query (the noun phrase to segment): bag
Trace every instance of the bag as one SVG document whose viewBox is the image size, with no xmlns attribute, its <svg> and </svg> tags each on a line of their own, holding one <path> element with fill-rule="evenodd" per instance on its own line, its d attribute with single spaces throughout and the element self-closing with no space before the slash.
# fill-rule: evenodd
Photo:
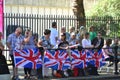
<svg viewBox="0 0 120 80">
<path fill-rule="evenodd" d="M 6 60 L 4 56 L 5 55 L 0 55 L 0 74 L 10 74 L 7 63 L 6 64 Z"/>
<path fill-rule="evenodd" d="M 87 67 L 87 71 L 88 75 L 99 75 L 97 69 L 97 67 L 92 66 L 94 65 L 90 65 Z"/>
</svg>

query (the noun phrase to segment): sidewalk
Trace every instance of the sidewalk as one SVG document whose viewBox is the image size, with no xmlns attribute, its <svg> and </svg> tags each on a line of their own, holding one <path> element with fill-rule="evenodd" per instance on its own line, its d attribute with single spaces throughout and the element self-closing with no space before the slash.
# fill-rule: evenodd
<svg viewBox="0 0 120 80">
<path fill-rule="evenodd" d="M 107 73 L 104 71 L 98 74 L 101 74 L 98 76 L 88 76 L 80 77 L 76 77 L 62 78 L 59 79 L 55 78 L 49 78 L 39 79 L 42 80 L 119 80 L 120 78 L 120 72 L 118 75 L 114 75 L 113 71 L 111 69 L 109 73 Z M 18 69 L 19 76 L 21 80 L 25 80 L 24 77 L 24 73 L 23 69 Z M 9 66 L 10 72 L 11 74 L 10 75 L 12 76 L 12 66 Z M 50 73 L 50 72 L 49 71 L 49 73 Z M 9 76 L 8 75 L 8 77 L 9 77 Z"/>
</svg>

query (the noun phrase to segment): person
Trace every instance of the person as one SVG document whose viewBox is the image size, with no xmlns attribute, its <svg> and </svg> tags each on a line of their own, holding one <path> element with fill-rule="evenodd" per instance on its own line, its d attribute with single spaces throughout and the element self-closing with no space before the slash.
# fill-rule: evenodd
<svg viewBox="0 0 120 80">
<path fill-rule="evenodd" d="M 33 35 L 32 36 L 32 32 L 28 29 L 29 30 L 25 31 L 24 41 L 24 45 L 23 49 L 31 49 L 36 48 L 36 45 L 37 43 Z M 31 74 L 31 70 L 33 69 L 29 68 L 24 68 L 24 72 L 25 74 L 24 78 L 27 79 L 29 79 Z"/>
<path fill-rule="evenodd" d="M 69 30 L 70 34 L 73 32 L 75 32 L 75 27 L 70 26 Z"/>
<path fill-rule="evenodd" d="M 91 41 L 89 37 L 90 37 L 89 33 L 87 31 L 84 36 L 84 39 L 82 41 L 82 47 L 85 48 L 91 48 L 89 49 L 84 49 L 87 50 L 92 50 L 93 47 L 94 49 L 94 45 L 91 44 Z M 89 63 L 87 67 L 87 68 L 84 69 L 84 71 L 87 71 L 83 74 L 86 75 L 87 72 L 90 76 L 91 75 L 98 75 L 97 72 L 97 68 L 93 67 L 95 66 Z"/>
<path fill-rule="evenodd" d="M 23 47 L 23 42 L 24 38 L 21 33 L 22 33 L 22 28 L 18 27 L 17 27 L 14 33 L 12 33 L 8 36 L 7 41 L 7 47 L 9 48 L 10 52 L 10 56 L 12 61 L 13 69 L 13 75 L 12 80 L 19 80 L 18 74 L 18 70 L 14 63 L 14 57 L 13 53 L 14 49 L 22 49 Z"/>
<path fill-rule="evenodd" d="M 94 47 L 91 43 L 91 41 L 89 37 L 90 37 L 90 34 L 87 32 L 86 32 L 83 39 L 82 40 L 82 47 L 85 48 L 93 48 Z"/>
<path fill-rule="evenodd" d="M 39 39 L 39 41 L 38 41 L 38 46 L 40 48 L 40 51 L 41 51 L 41 48 L 42 50 L 44 49 L 45 50 L 45 49 L 49 49 L 53 47 L 50 41 L 51 30 L 48 29 L 45 29 L 45 31 L 44 31 L 44 36 L 41 37 L 41 38 Z M 45 67 L 44 65 L 42 67 L 43 68 L 45 74 L 43 75 L 43 77 L 48 77 L 49 75 L 48 74 L 49 69 Z M 38 78 L 41 78 L 42 77 L 42 69 L 38 70 L 39 73 L 41 74 L 38 76 Z M 44 51 L 42 51 L 42 56 L 44 56 L 44 54 L 43 55 Z M 44 48 L 42 49 L 42 48 Z"/>
<path fill-rule="evenodd" d="M 110 46 L 114 49 L 112 49 L 113 54 L 115 54 L 115 50 L 114 47 L 117 46 L 118 46 L 117 53 L 118 51 L 117 62 L 119 62 L 120 60 L 120 49 L 119 45 L 120 47 L 119 43 L 119 39 L 117 38 L 115 38 L 113 44 Z M 116 62 L 114 62 L 109 65 L 110 66 L 111 66 Z"/>
<path fill-rule="evenodd" d="M 104 49 L 103 50 L 103 54 L 105 58 L 105 61 L 109 61 L 110 63 L 108 66 L 108 67 L 112 65 L 113 65 L 114 59 L 114 55 L 112 51 L 111 45 L 112 43 L 112 39 L 108 39 L 107 38 L 106 43 L 103 47 Z"/>
<path fill-rule="evenodd" d="M 95 49 L 96 47 L 98 52 L 101 48 L 102 50 L 102 48 L 104 45 L 104 39 L 102 37 L 101 32 L 98 32 L 97 34 L 97 38 L 96 36 L 92 41 L 92 45 L 94 45 Z"/>
<path fill-rule="evenodd" d="M 2 53 L 4 49 L 4 46 L 2 42 L 2 32 L 0 32 L 0 74 L 10 74 L 7 63 L 6 64 L 6 60 L 5 57 Z"/>
<path fill-rule="evenodd" d="M 69 42 L 70 45 L 74 45 L 79 43 L 78 39 L 76 39 L 76 35 L 74 31 L 73 33 L 72 31 L 71 36 L 69 40 L 70 44 Z"/>
<path fill-rule="evenodd" d="M 68 41 L 70 39 L 70 35 L 67 31 L 66 33 L 66 28 L 64 27 L 61 28 L 61 33 L 65 33 L 66 35 L 66 40 Z"/>
<path fill-rule="evenodd" d="M 58 31 L 56 30 L 57 28 L 57 23 L 56 22 L 52 22 L 52 28 L 50 29 L 51 33 L 50 37 L 50 41 L 53 46 L 56 46 L 56 43 L 58 39 Z"/>
<path fill-rule="evenodd" d="M 61 33 L 60 35 L 60 39 L 58 39 L 57 44 L 59 49 L 68 49 L 69 44 L 67 40 L 66 42 L 66 34 L 65 33 Z M 54 76 L 59 78 L 66 77 L 64 73 L 65 72 L 61 70 L 57 70 L 55 74 L 54 72 Z"/>
<path fill-rule="evenodd" d="M 96 32 L 94 30 L 94 26 L 91 26 L 90 29 L 89 33 L 90 35 L 90 40 L 92 41 L 96 36 Z"/>
</svg>

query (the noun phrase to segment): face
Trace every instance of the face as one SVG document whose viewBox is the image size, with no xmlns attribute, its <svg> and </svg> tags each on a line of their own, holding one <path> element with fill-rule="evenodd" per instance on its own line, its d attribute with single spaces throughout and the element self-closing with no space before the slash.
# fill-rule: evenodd
<svg viewBox="0 0 120 80">
<path fill-rule="evenodd" d="M 114 42 L 116 44 L 118 44 L 119 40 L 117 39 L 115 39 Z"/>
<path fill-rule="evenodd" d="M 77 37 L 74 35 L 72 35 L 71 38 L 74 39 Z"/>
<path fill-rule="evenodd" d="M 102 38 L 101 37 L 101 34 L 99 32 L 97 35 L 98 39 Z"/>
<path fill-rule="evenodd" d="M 66 31 L 65 28 L 62 28 L 61 31 L 63 33 Z"/>
<path fill-rule="evenodd" d="M 21 35 L 22 31 L 18 30 L 16 33 L 17 36 Z"/>
<path fill-rule="evenodd" d="M 65 38 L 65 36 L 63 35 L 61 35 L 61 40 L 64 40 Z"/>
<path fill-rule="evenodd" d="M 50 34 L 45 35 L 48 39 L 50 36 Z"/>
</svg>

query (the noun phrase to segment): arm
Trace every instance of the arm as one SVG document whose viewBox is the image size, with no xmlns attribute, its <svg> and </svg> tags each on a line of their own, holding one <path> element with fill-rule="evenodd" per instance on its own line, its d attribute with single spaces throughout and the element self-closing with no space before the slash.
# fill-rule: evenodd
<svg viewBox="0 0 120 80">
<path fill-rule="evenodd" d="M 24 42 L 27 43 L 28 43 L 32 35 L 32 32 L 30 32 L 27 34 L 28 36 L 24 38 Z"/>
<path fill-rule="evenodd" d="M 8 50 L 12 50 L 11 45 L 12 41 L 12 37 L 13 36 L 9 35 L 7 40 L 7 44 L 6 42 L 8 48 L 10 49 Z"/>
<path fill-rule="evenodd" d="M 4 50 L 4 46 L 0 41 L 0 49 L 3 50 Z"/>
</svg>

